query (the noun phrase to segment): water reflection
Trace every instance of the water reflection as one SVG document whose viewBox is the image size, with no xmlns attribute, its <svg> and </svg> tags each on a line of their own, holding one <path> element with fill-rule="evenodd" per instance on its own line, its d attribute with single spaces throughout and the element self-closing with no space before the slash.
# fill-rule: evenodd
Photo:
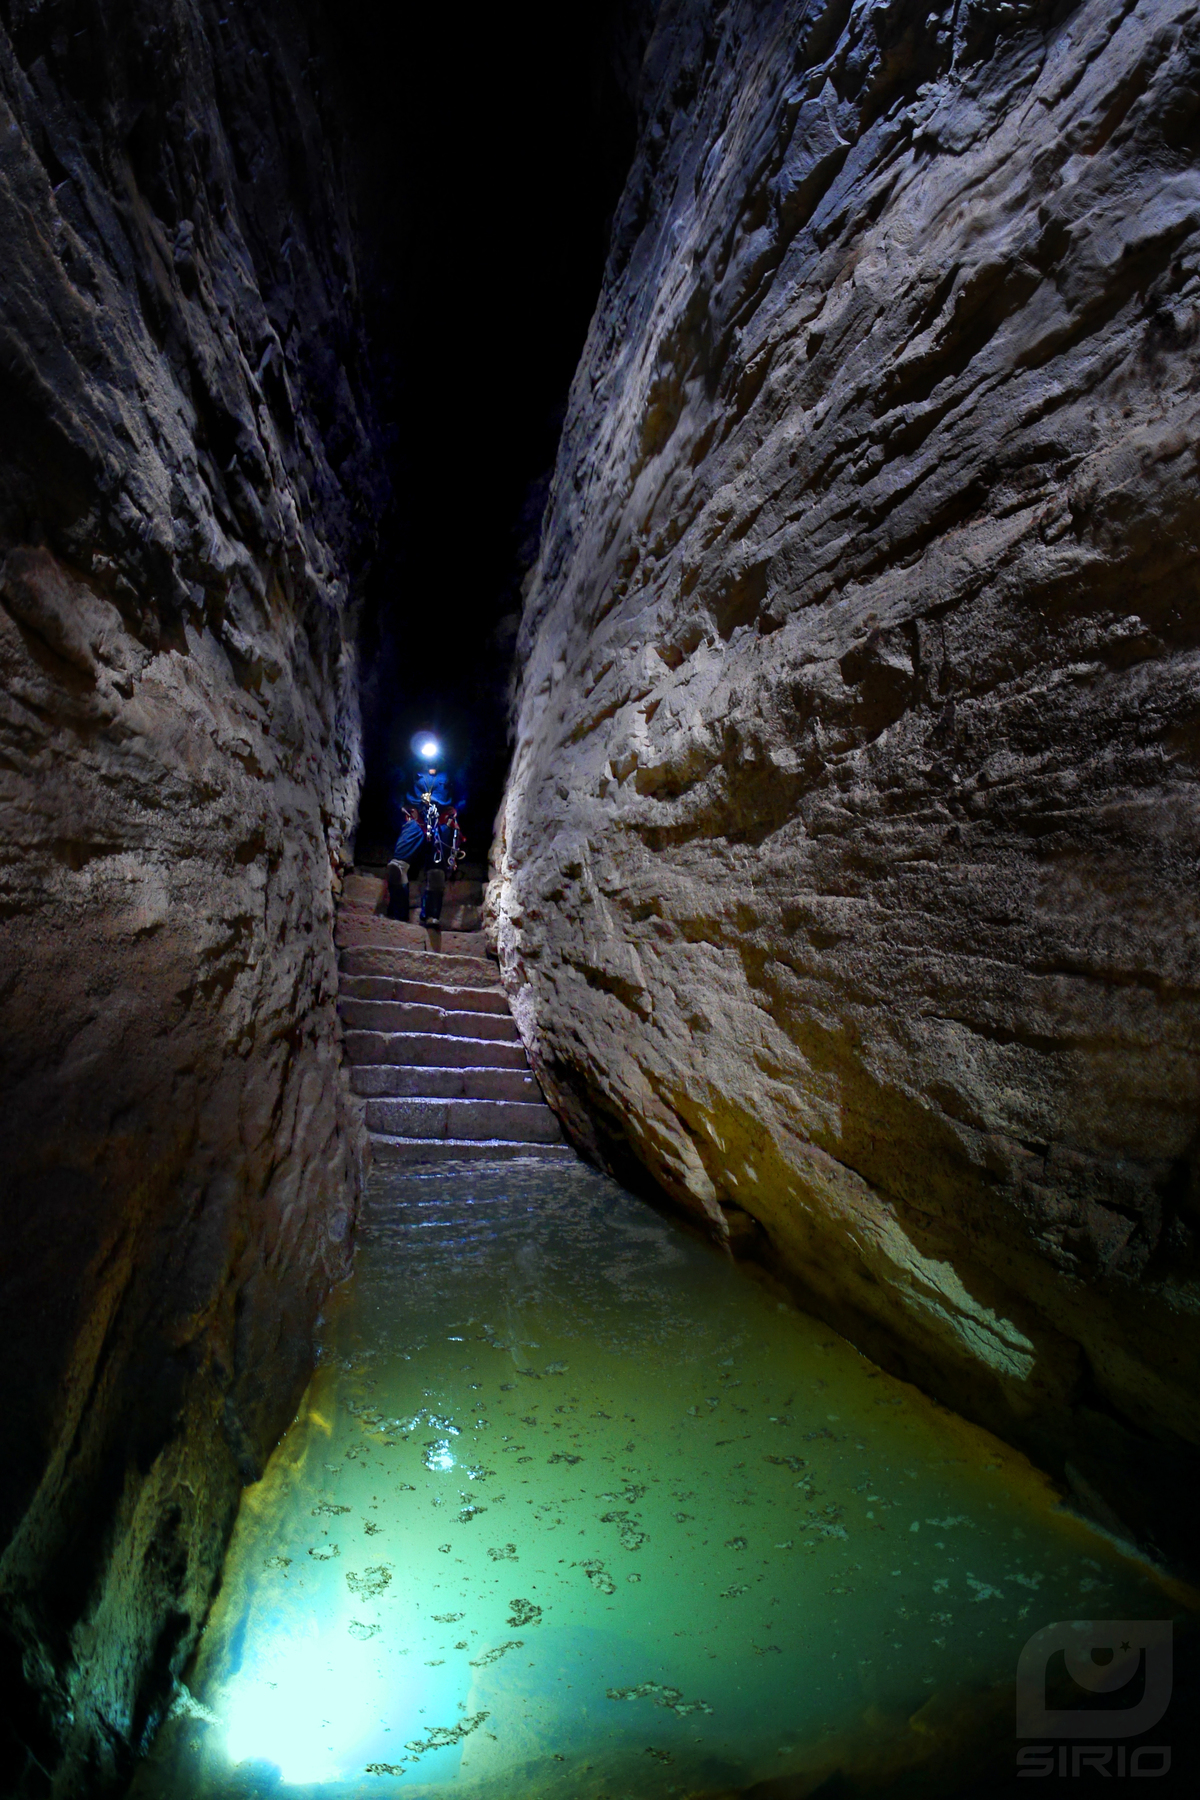
<svg viewBox="0 0 1200 1800">
<path fill-rule="evenodd" d="M 510 1164 L 377 1176 L 355 1277 L 331 1310 L 321 1364 L 296 1422 L 242 1508 L 221 1589 L 190 1685 L 135 1789 L 142 1797 L 289 1794 L 476 1797 L 713 1795 L 790 1772 L 805 1792 L 840 1767 L 865 1783 L 918 1769 L 925 1793 L 994 1743 L 1012 1766 L 1012 1675 L 1020 1647 L 1039 1625 L 1083 1616 L 1171 1617 L 1177 1602 L 1151 1572 L 1067 1513 L 1024 1460 L 876 1369 L 825 1327 L 783 1306 L 713 1250 L 584 1168 Z"/>
</svg>

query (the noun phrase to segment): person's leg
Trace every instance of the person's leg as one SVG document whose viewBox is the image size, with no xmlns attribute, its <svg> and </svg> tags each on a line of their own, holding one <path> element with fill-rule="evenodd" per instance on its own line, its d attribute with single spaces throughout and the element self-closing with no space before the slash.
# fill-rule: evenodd
<svg viewBox="0 0 1200 1800">
<path fill-rule="evenodd" d="M 406 820 L 401 830 L 387 868 L 387 880 L 389 895 L 388 917 L 408 920 L 410 907 L 410 890 L 409 886 L 410 868 L 424 844 L 424 835 L 415 821 Z"/>
<path fill-rule="evenodd" d="M 420 919 L 421 923 L 433 927 L 439 926 L 446 878 L 444 865 L 438 864 L 429 866 L 423 890 Z"/>
<path fill-rule="evenodd" d="M 445 887 L 449 874 L 447 863 L 454 835 L 451 827 L 443 826 L 440 830 L 442 858 L 438 864 L 430 863 L 422 895 L 421 922 L 430 926 L 439 926 Z"/>
</svg>

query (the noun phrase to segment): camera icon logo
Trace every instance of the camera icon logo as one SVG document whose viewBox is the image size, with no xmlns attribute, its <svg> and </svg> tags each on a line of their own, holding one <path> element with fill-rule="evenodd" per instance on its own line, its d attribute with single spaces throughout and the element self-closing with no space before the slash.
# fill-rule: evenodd
<svg viewBox="0 0 1200 1800">
<path fill-rule="evenodd" d="M 1170 1620 L 1059 1621 L 1037 1630 L 1021 1650 L 1016 1673 L 1016 1729 L 1018 1737 L 1124 1739 L 1149 1730 L 1163 1718 L 1172 1695 L 1172 1624 Z M 1047 1703 L 1047 1677 L 1052 1660 L 1061 1651 L 1067 1675 L 1087 1694 L 1114 1697 L 1110 1705 L 1080 1709 L 1051 1708 Z"/>
</svg>

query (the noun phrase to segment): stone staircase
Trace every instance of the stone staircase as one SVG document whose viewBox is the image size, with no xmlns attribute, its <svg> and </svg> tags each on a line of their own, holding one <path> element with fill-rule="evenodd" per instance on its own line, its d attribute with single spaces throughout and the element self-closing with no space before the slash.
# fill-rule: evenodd
<svg viewBox="0 0 1200 1800">
<path fill-rule="evenodd" d="M 557 1119 L 542 1099 L 481 932 L 430 929 L 385 918 L 383 882 L 374 872 L 355 871 L 346 878 L 338 911 L 339 1005 L 354 1089 L 365 1101 L 367 1124 L 376 1161 L 418 1163 L 448 1160 L 529 1157 L 573 1160 L 575 1154 L 563 1141 Z"/>
</svg>

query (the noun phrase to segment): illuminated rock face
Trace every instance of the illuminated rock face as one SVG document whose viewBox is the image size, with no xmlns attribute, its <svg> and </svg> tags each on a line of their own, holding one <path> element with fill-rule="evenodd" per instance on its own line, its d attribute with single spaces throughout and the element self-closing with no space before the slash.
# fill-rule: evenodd
<svg viewBox="0 0 1200 1800">
<path fill-rule="evenodd" d="M 523 626 L 516 757 L 500 824 L 490 902 L 515 1011 L 544 1085 L 577 1134 L 617 1169 L 641 1163 L 677 1200 L 769 1249 L 816 1305 L 875 1352 L 1167 1541 L 1197 1439 L 1196 1139 L 1197 535 L 1195 344 L 1200 262 L 1200 39 L 1190 5 L 766 6 L 744 0 L 721 11 L 666 5 L 647 58 L 643 133 L 570 411 Z"/>
<path fill-rule="evenodd" d="M 0 474 L 0 792 L 5 848 L 0 890 L 4 1326 L 7 1388 L 3 1465 L 3 1706 L 15 1723 L 4 1745 L 0 1790 L 78 1796 L 107 1786 L 157 1716 L 201 1619 L 242 1482 L 255 1477 L 307 1379 L 312 1324 L 330 1281 L 344 1270 L 358 1179 L 361 1132 L 337 1057 L 331 863 L 351 825 L 360 769 L 353 661 L 347 638 L 348 573 L 359 553 L 353 520 L 372 508 L 370 446 L 355 384 L 362 357 L 348 211 L 326 122 L 301 71 L 315 47 L 285 11 L 196 0 L 82 0 L 66 7 L 0 7 Z"/>
</svg>

